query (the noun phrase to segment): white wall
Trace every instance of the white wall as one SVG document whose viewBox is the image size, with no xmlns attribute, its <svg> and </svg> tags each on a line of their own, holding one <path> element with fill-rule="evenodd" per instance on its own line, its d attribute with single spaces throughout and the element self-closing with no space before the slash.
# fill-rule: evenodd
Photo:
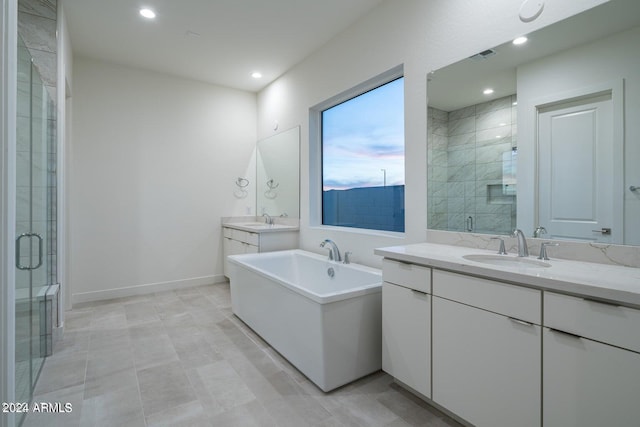
<svg viewBox="0 0 640 427">
<path fill-rule="evenodd" d="M 262 139 L 273 134 L 273 123 L 278 122 L 283 129 L 301 124 L 301 248 L 319 252 L 318 243 L 326 237 L 333 238 L 342 250 L 353 251 L 353 261 L 380 267 L 380 258 L 372 254 L 375 247 L 426 241 L 427 174 L 426 170 L 427 108 L 426 77 L 428 72 L 557 21 L 605 1 L 599 0 L 546 1 L 544 12 L 539 19 L 528 25 L 517 19 L 521 1 L 509 0 L 476 1 L 466 0 L 387 0 L 370 13 L 259 93 L 258 98 L 258 137 Z M 309 108 L 368 79 L 404 63 L 405 81 L 405 149 L 406 199 L 405 234 L 402 238 L 348 230 L 340 230 L 310 226 L 309 157 Z"/>
<path fill-rule="evenodd" d="M 73 70 L 73 132 L 69 165 L 69 210 L 70 280 L 74 302 L 140 293 L 145 285 L 157 284 L 156 289 L 210 283 L 223 279 L 220 217 L 245 214 L 247 204 L 255 211 L 255 194 L 244 200 L 234 199 L 235 179 L 245 175 L 254 182 L 255 166 L 253 159 L 256 140 L 256 98 L 254 94 L 83 58 L 75 58 Z"/>
<path fill-rule="evenodd" d="M 640 186 L 640 169 L 637 164 L 640 154 L 640 123 L 637 119 L 640 114 L 640 27 L 573 49 L 567 50 L 525 65 L 518 68 L 519 130 L 519 160 L 526 169 L 522 168 L 523 173 L 528 177 L 535 177 L 535 163 L 534 159 L 536 147 L 534 136 L 536 115 L 535 110 L 536 101 L 609 82 L 621 82 L 624 78 L 624 188 L 622 192 L 624 199 L 624 244 L 640 245 L 640 228 L 637 221 L 640 216 L 640 195 L 627 190 L 630 185 Z M 518 223 L 529 223 L 524 229 L 533 229 L 534 197 L 535 192 L 533 180 L 521 179 L 519 174 L 518 188 L 531 197 L 519 198 Z"/>
</svg>

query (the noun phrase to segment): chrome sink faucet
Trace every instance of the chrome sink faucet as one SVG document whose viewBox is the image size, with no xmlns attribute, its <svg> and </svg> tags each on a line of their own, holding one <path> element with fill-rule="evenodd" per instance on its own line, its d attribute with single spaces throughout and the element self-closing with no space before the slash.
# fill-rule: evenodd
<svg viewBox="0 0 640 427">
<path fill-rule="evenodd" d="M 516 237 L 517 238 L 518 246 L 518 256 L 521 257 L 528 257 L 529 255 L 528 248 L 524 233 L 519 229 L 515 229 L 512 234 L 512 237 Z"/>
<path fill-rule="evenodd" d="M 273 218 L 266 212 L 265 211 L 262 215 L 264 218 L 265 216 L 265 224 L 272 225 L 274 224 Z"/>
<path fill-rule="evenodd" d="M 329 239 L 325 239 L 319 246 L 324 248 L 328 243 L 329 247 L 329 260 L 338 261 L 336 262 L 341 262 L 342 260 L 339 249 L 338 249 L 337 245 L 333 241 Z"/>
</svg>

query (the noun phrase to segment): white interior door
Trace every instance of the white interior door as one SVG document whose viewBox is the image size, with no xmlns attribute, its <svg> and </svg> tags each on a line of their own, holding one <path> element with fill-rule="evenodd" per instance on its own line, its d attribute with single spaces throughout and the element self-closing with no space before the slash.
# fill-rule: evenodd
<svg viewBox="0 0 640 427">
<path fill-rule="evenodd" d="M 538 222 L 547 229 L 550 238 L 578 240 L 609 243 L 622 241 L 622 225 L 616 213 L 620 208 L 614 205 L 623 201 L 614 200 L 614 184 L 624 171 L 615 167 L 613 106 L 612 95 L 609 91 L 591 96 L 568 100 L 538 109 L 539 180 L 538 185 Z"/>
</svg>

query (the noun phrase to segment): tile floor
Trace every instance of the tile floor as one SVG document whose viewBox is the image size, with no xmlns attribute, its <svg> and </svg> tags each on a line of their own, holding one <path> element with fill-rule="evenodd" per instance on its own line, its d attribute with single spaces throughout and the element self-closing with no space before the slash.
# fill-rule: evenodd
<svg viewBox="0 0 640 427">
<path fill-rule="evenodd" d="M 296 426 L 459 426 L 455 422 L 396 385 L 386 373 L 379 372 L 329 393 L 323 393 L 231 313 L 229 284 L 220 284 L 75 306 L 73 311 L 67 312 L 64 339 L 57 343 L 52 356 L 47 359 L 35 391 L 34 402 L 72 403 L 72 412 L 61 414 L 29 414 L 23 426 L 218 426 Z"/>
</svg>

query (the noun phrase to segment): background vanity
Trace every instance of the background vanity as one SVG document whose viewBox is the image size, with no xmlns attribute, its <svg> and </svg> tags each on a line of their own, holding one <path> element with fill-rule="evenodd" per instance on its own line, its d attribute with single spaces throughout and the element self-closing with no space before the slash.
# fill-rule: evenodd
<svg viewBox="0 0 640 427">
<path fill-rule="evenodd" d="M 227 257 L 230 255 L 265 252 L 298 248 L 299 242 L 299 163 L 300 127 L 298 126 L 258 141 L 256 151 L 256 209 L 258 216 L 222 217 L 224 275 L 229 278 L 229 269 Z M 241 177 L 237 181 L 237 197 L 243 197 L 248 193 L 244 188 L 250 185 L 249 181 Z"/>
</svg>

